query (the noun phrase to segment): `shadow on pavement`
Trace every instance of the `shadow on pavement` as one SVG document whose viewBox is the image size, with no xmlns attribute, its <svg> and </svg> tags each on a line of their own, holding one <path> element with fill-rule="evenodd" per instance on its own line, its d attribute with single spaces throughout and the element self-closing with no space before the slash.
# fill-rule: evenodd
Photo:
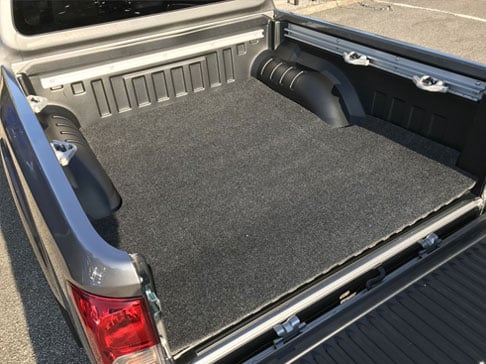
<svg viewBox="0 0 486 364">
<path fill-rule="evenodd" d="M 5 238 L 7 251 L 11 262 L 11 266 L 15 279 L 16 287 L 11 287 L 19 292 L 23 309 L 28 326 L 30 341 L 35 355 L 37 363 L 85 363 L 89 362 L 83 350 L 77 346 L 64 320 L 53 295 L 33 252 L 25 232 L 16 208 L 3 169 L 0 165 L 0 228 Z M 12 347 L 1 349 L 6 350 L 18 351 L 22 346 L 18 342 L 12 342 Z M 17 320 L 13 316 L 11 320 Z"/>
</svg>

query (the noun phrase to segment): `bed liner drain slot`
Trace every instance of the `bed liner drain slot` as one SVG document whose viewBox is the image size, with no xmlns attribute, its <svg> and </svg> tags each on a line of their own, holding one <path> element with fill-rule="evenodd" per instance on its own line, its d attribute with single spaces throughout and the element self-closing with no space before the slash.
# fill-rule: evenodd
<svg viewBox="0 0 486 364">
<path fill-rule="evenodd" d="M 366 282 L 366 289 L 369 290 L 373 289 L 375 287 L 381 283 L 387 274 L 387 273 L 384 267 L 382 266 L 381 266 L 377 268 L 377 273 L 379 274 L 375 277 L 370 279 Z"/>
</svg>

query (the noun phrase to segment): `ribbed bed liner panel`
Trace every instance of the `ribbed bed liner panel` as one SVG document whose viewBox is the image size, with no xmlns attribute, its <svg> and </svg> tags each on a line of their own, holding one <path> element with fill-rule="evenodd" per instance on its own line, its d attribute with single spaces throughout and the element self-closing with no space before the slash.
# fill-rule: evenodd
<svg viewBox="0 0 486 364">
<path fill-rule="evenodd" d="M 320 363 L 379 363 L 482 363 L 486 358 L 486 279 L 486 245 L 484 241 L 469 249 L 418 281 L 413 285 L 364 316 L 296 361 L 303 364 Z"/>
<path fill-rule="evenodd" d="M 144 254 L 152 267 L 163 309 L 171 348 L 177 350 L 196 343 L 247 316 L 324 272 L 329 268 L 461 196 L 475 183 L 472 178 L 453 168 L 458 153 L 386 122 L 371 119 L 361 125 L 333 130 L 313 114 L 254 80 L 234 84 L 211 92 L 192 95 L 183 101 L 125 119 L 107 119 L 86 128 L 83 132 L 122 196 L 123 205 L 113 218 L 96 223 L 95 227 L 106 240 L 121 249 Z"/>
</svg>

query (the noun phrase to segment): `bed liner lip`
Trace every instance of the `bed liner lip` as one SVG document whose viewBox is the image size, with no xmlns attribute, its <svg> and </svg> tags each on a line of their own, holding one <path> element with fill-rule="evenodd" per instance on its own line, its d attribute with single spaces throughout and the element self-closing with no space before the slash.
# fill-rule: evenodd
<svg viewBox="0 0 486 364">
<path fill-rule="evenodd" d="M 454 203 L 422 223 L 401 234 L 387 243 L 347 266 L 307 289 L 303 292 L 285 302 L 228 335 L 221 340 L 197 352 L 197 356 L 191 363 L 212 363 L 223 359 L 234 351 L 241 348 L 260 335 L 272 330 L 274 326 L 283 322 L 292 316 L 336 291 L 348 282 L 377 267 L 383 262 L 410 247 L 429 234 L 442 228 L 455 220 L 471 213 L 480 213 L 485 205 L 485 201 L 479 197 L 469 198 L 465 196 L 465 199 Z M 182 350 L 174 355 L 176 359 L 180 358 L 191 349 Z"/>
</svg>

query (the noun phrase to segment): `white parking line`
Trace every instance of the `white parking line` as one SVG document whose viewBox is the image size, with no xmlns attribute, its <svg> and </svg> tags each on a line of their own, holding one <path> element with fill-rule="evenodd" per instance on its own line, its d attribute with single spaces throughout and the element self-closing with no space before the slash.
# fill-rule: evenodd
<svg viewBox="0 0 486 364">
<path fill-rule="evenodd" d="M 486 19 L 469 15 L 451 12 L 449 11 L 431 8 L 423 7 L 412 5 L 400 3 L 391 2 L 382 0 L 375 0 L 375 2 L 380 3 L 387 4 L 395 6 L 408 8 L 424 10 L 428 11 L 441 13 L 455 16 L 467 19 L 472 20 L 478 21 L 486 23 Z"/>
</svg>

